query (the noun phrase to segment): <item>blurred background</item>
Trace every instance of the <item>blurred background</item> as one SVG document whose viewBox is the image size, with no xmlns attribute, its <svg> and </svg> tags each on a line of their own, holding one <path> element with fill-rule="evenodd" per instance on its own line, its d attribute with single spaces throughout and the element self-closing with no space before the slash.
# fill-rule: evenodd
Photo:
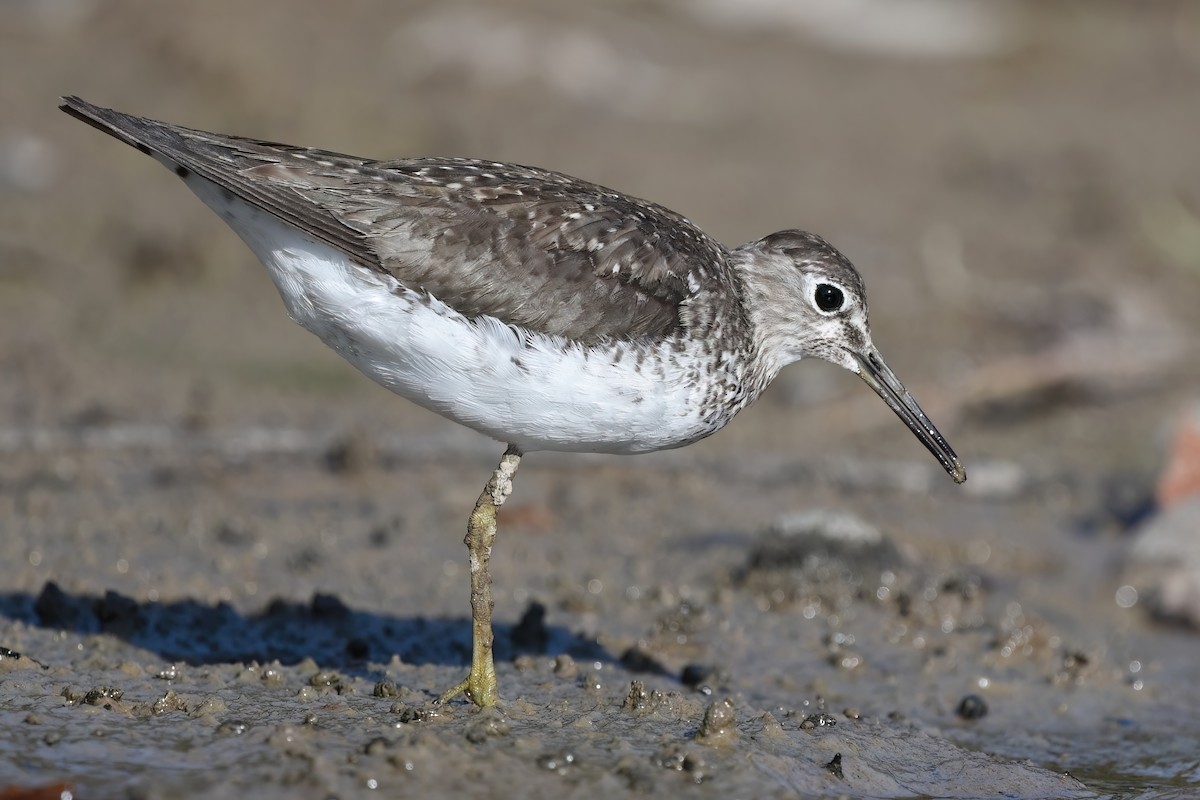
<svg viewBox="0 0 1200 800">
<path fill-rule="evenodd" d="M 849 254 L 866 276 L 877 344 L 962 452 L 1071 464 L 1149 465 L 1165 423 L 1196 390 L 1200 372 L 1194 349 L 1200 288 L 1200 220 L 1198 213 L 1200 10 L 1185 2 L 813 2 L 690 0 L 593 4 L 550 2 L 356 2 L 333 10 L 319 3 L 20 0 L 0 6 L 0 359 L 0 412 L 8 427 L 104 420 L 168 421 L 203 417 L 226 425 L 286 418 L 308 425 L 449 428 L 370 385 L 285 318 L 269 281 L 234 235 L 154 164 L 60 115 L 54 103 L 65 92 L 138 114 L 198 127 L 384 158 L 428 153 L 485 157 L 558 169 L 673 207 L 731 246 L 789 226 L 817 231 Z M 722 441 L 787 450 L 837 446 L 868 456 L 909 455 L 907 434 L 857 381 L 830 368 L 807 365 L 787 373 L 749 425 L 732 426 Z"/>
<path fill-rule="evenodd" d="M 776 671 L 813 677 L 821 694 L 849 682 L 862 703 L 941 726 L 964 690 L 994 684 L 993 726 L 953 735 L 988 751 L 1077 771 L 1071 747 L 1093 748 L 1089 767 L 1136 757 L 1145 773 L 1195 783 L 1195 723 L 1171 713 L 1195 705 L 1194 628 L 1200 621 L 1200 312 L 1200 3 L 1091 0 L 502 0 L 358 0 L 334 4 L 302 0 L 8 0 L 0 3 L 0 526 L 0 571 L 9 617 L 46 625 L 46 581 L 59 582 L 73 603 L 116 590 L 146 606 L 173 597 L 251 612 L 273 596 L 305 601 L 319 588 L 364 613 L 447 614 L 460 650 L 403 651 L 404 661 L 443 668 L 421 684 L 450 683 L 466 636 L 466 583 L 457 531 L 501 447 L 388 395 L 288 320 L 268 277 L 235 235 L 158 164 L 57 111 L 62 93 L 176 124 L 381 158 L 421 155 L 473 156 L 552 168 L 669 206 L 730 246 L 788 227 L 817 231 L 846 253 L 866 277 L 876 344 L 965 460 L 970 480 L 957 490 L 887 409 L 851 375 L 823 364 L 798 364 L 722 433 L 687 450 L 640 459 L 528 458 L 497 561 L 497 620 L 508 626 L 532 596 L 546 599 L 553 625 L 589 631 L 612 652 L 646 641 L 672 668 L 695 655 L 666 635 L 644 635 L 645 620 L 699 585 L 737 622 L 708 634 L 762 708 L 773 708 Z M 884 529 L 920 564 L 979 570 L 998 639 L 947 639 L 956 625 L 930 611 L 929 634 L 861 635 L 859 649 L 886 648 L 852 674 L 770 627 L 804 623 L 793 615 L 753 615 L 775 603 L 712 578 L 746 559 L 745 542 L 774 513 L 814 507 L 851 508 Z M 1160 737 L 1131 757 L 1123 713 L 1135 703 Z M 381 661 L 401 649 L 383 633 L 370 650 Z M 1091 680 L 1096 694 L 1048 695 Z M 1030 721 L 1048 740 L 1017 738 Z"/>
</svg>

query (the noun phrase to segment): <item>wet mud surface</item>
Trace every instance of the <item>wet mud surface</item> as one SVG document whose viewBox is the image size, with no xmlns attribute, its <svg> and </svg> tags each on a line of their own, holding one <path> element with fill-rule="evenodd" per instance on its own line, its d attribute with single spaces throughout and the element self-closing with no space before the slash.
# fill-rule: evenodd
<svg viewBox="0 0 1200 800">
<path fill-rule="evenodd" d="M 1007 4 L 976 51 L 934 58 L 860 49 L 781 23 L 772 31 L 668 2 L 571 11 L 555 4 L 357 4 L 353 16 L 302 6 L 66 2 L 15 4 L 0 10 L 0 75 L 5 104 L 0 140 L 0 794 L 68 783 L 77 797 L 638 797 L 1191 797 L 1200 781 L 1196 627 L 1151 566 L 1130 564 L 1135 533 L 1159 515 L 1154 493 L 1180 413 L 1195 405 L 1200 261 L 1195 133 L 1200 18 L 1183 3 L 1135 14 L 1122 4 Z M 432 703 L 467 670 L 470 644 L 465 517 L 504 447 L 442 422 L 373 387 L 286 319 L 267 279 L 238 241 L 159 166 L 88 131 L 53 109 L 62 92 L 185 124 L 370 154 L 440 153 L 493 157 L 561 169 L 666 203 L 731 244 L 796 224 L 825 233 L 860 265 L 870 290 L 876 342 L 964 459 L 970 480 L 957 488 L 861 382 L 824 365 L 798 364 L 724 432 L 689 449 L 628 459 L 531 453 L 518 473 L 493 555 L 500 706 Z"/>
<path fill-rule="evenodd" d="M 134 790 L 144 796 L 221 796 L 235 790 L 270 796 L 352 794 L 370 783 L 397 792 L 499 794 L 517 784 L 528 794 L 687 792 L 977 797 L 1001 790 L 1016 797 L 1095 797 L 1115 769 L 1130 788 L 1154 779 L 1154 769 L 1187 757 L 1194 721 L 1178 709 L 1195 700 L 1189 659 L 1194 633 L 1158 628 L 1112 602 L 1115 543 L 1065 534 L 1031 549 L 1005 533 L 1031 523 L 1022 503 L 973 504 L 946 487 L 928 497 L 830 488 L 798 503 L 789 481 L 730 480 L 727 464 L 677 454 L 632 462 L 552 456 L 522 472 L 518 490 L 534 500 L 506 511 L 495 558 L 501 707 L 489 711 L 431 701 L 464 671 L 470 654 L 464 566 L 457 539 L 464 474 L 489 472 L 486 455 L 455 463 L 364 467 L 354 475 L 331 471 L 325 457 L 257 457 L 209 470 L 159 455 L 56 460 L 62 476 L 16 493 L 3 562 L 17 565 L 0 600 L 7 650 L 0 662 L 3 746 L 13 757 L 9 780 L 27 785 L 62 778 L 102 795 Z M 763 519 L 759 506 L 809 508 L 754 531 L 741 521 Z M 925 520 L 933 513 L 954 529 L 932 538 Z M 604 495 L 616 485 L 635 499 L 614 505 Z M 398 490 L 424 499 L 420 509 L 397 500 Z"/>
</svg>

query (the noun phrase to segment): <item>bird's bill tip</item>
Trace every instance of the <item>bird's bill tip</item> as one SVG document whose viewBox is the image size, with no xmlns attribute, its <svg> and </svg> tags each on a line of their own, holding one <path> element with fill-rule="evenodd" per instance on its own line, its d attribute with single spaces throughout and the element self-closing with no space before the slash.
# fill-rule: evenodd
<svg viewBox="0 0 1200 800">
<path fill-rule="evenodd" d="M 966 479 L 965 468 L 957 455 L 943 436 L 925 414 L 913 397 L 882 359 L 877 352 L 872 349 L 864 353 L 854 353 L 853 356 L 859 366 L 858 374 L 881 398 L 936 458 L 955 483 L 962 484 Z"/>
</svg>

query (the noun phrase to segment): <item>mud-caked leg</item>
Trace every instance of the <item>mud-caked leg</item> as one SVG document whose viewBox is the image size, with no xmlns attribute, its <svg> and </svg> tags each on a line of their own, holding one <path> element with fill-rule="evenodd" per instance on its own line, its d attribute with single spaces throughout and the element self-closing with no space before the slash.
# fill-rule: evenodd
<svg viewBox="0 0 1200 800">
<path fill-rule="evenodd" d="M 496 519 L 497 512 L 512 491 L 512 481 L 519 465 L 522 453 L 516 446 L 510 444 L 481 494 L 469 519 L 467 534 L 464 541 L 468 548 L 470 561 L 471 599 L 473 632 L 472 663 L 469 675 L 460 683 L 442 694 L 436 702 L 443 703 L 463 692 L 477 705 L 483 707 L 494 705 L 498 698 L 497 681 L 493 658 L 493 634 L 491 621 L 494 604 L 492 596 L 489 566 L 491 551 L 497 530 Z"/>
</svg>

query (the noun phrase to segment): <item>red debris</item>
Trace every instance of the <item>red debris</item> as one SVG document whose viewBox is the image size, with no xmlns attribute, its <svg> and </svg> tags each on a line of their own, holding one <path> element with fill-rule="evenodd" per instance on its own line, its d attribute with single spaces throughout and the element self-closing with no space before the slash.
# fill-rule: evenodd
<svg viewBox="0 0 1200 800">
<path fill-rule="evenodd" d="M 72 800 L 75 796 L 71 785 L 66 783 L 56 783 L 41 786 L 27 787 L 12 785 L 0 787 L 0 800 Z"/>
<path fill-rule="evenodd" d="M 1166 467 L 1158 481 L 1155 495 L 1160 508 L 1167 508 L 1200 493 L 1200 410 L 1193 410 L 1187 414 L 1176 429 Z"/>
</svg>

